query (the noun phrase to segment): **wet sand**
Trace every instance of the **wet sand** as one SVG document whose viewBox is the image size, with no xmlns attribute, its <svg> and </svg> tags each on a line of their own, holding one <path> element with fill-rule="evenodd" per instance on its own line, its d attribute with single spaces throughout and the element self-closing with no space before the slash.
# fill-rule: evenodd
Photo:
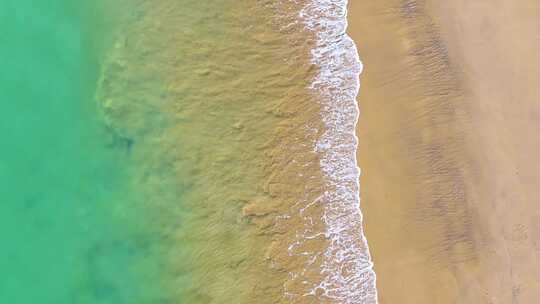
<svg viewBox="0 0 540 304">
<path fill-rule="evenodd" d="M 540 110 L 538 82 L 540 77 L 540 61 L 536 52 L 540 43 L 538 36 L 540 4 L 533 1 L 494 0 L 487 3 L 474 3 L 470 1 L 415 1 L 382 0 L 378 1 L 351 1 L 349 15 L 349 32 L 357 44 L 365 67 L 359 99 L 361 114 L 358 130 L 360 140 L 359 161 L 362 169 L 361 192 L 366 233 L 375 265 L 380 303 L 534 303 L 540 296 L 540 266 L 537 262 L 540 233 L 540 209 L 535 206 L 539 196 L 540 165 L 537 160 L 540 143 L 536 133 L 540 126 Z"/>
</svg>

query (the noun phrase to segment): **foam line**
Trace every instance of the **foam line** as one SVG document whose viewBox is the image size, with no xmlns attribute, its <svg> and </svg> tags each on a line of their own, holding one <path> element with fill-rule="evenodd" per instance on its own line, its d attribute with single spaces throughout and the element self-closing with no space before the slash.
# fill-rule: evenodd
<svg viewBox="0 0 540 304">
<path fill-rule="evenodd" d="M 313 0 L 302 9 L 299 16 L 308 29 L 312 30 L 316 36 L 316 45 L 312 52 L 312 62 L 321 67 L 310 88 L 322 96 L 322 115 L 325 127 L 325 132 L 317 143 L 315 149 L 321 156 L 320 165 L 325 178 L 325 191 L 320 199 L 324 204 L 324 214 L 323 219 L 327 226 L 326 237 L 330 244 L 323 254 L 324 258 L 321 271 L 325 277 L 319 285 L 313 287 L 309 295 L 319 294 L 334 300 L 338 303 L 353 304 L 377 304 L 376 277 L 367 242 L 363 232 L 359 190 L 360 169 L 356 158 L 359 139 L 355 133 L 360 111 L 356 100 L 360 87 L 359 76 L 363 68 L 355 43 L 347 34 L 347 0 Z"/>
</svg>

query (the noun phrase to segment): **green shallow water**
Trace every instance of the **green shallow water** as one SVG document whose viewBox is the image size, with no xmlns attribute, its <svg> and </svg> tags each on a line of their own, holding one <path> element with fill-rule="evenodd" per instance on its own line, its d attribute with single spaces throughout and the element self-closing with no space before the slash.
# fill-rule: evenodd
<svg viewBox="0 0 540 304">
<path fill-rule="evenodd" d="M 168 293 L 162 289 L 159 272 L 162 261 L 155 247 L 158 242 L 146 227 L 144 212 L 136 203 L 138 194 L 131 177 L 135 166 L 130 156 L 131 143 L 110 132 L 103 120 L 94 97 L 100 70 L 99 62 L 112 33 L 113 25 L 104 14 L 104 5 L 98 1 L 89 2 L 54 0 L 0 0 L 0 131 L 2 135 L 0 154 L 0 227 L 1 250 L 0 303 L 55 303 L 164 303 Z"/>
<path fill-rule="evenodd" d="M 310 45 L 301 31 L 283 30 L 275 17 L 282 13 L 270 1 L 128 0 L 124 2 L 56 0 L 0 0 L 0 127 L 3 137 L 0 153 L 0 230 L 2 257 L 0 261 L 0 303 L 194 304 L 289 303 L 283 296 L 288 269 L 297 266 L 286 253 L 289 245 L 285 232 L 291 228 L 278 219 L 294 205 L 303 190 L 285 185 L 295 179 L 299 170 L 288 157 L 290 142 L 303 142 L 302 126 L 319 116 L 305 90 L 314 72 L 307 51 Z"/>
</svg>

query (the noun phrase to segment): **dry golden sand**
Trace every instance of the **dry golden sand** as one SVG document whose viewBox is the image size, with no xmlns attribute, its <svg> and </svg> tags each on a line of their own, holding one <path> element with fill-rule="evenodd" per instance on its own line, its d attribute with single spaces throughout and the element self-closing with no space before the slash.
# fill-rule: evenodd
<svg viewBox="0 0 540 304">
<path fill-rule="evenodd" d="M 378 277 L 380 303 L 536 303 L 540 297 L 540 266 L 537 262 L 540 234 L 540 210 L 536 205 L 539 195 L 540 165 L 537 159 L 540 143 L 536 133 L 540 126 L 540 108 L 539 95 L 540 61 L 537 54 L 540 4 L 535 1 L 495 0 L 481 3 L 467 0 L 443 1 L 421 1 L 380 0 L 376 1 L 351 1 L 349 15 L 350 33 L 357 43 L 365 66 L 359 100 L 361 111 L 359 124 L 362 206 L 365 217 L 366 232 Z"/>
</svg>

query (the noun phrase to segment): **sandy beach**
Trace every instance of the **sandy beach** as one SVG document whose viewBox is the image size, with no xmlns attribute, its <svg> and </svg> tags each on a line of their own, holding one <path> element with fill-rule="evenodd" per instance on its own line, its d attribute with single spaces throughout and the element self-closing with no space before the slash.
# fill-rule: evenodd
<svg viewBox="0 0 540 304">
<path fill-rule="evenodd" d="M 495 0 L 488 3 L 476 3 L 464 0 L 448 1 L 416 1 L 383 0 L 379 1 L 351 1 L 349 12 L 349 32 L 357 44 L 364 65 L 359 100 L 361 115 L 358 127 L 360 165 L 362 169 L 361 192 L 366 234 L 375 265 L 380 303 L 535 303 L 540 296 L 540 271 L 537 242 L 540 238 L 539 210 L 535 205 L 539 192 L 540 165 L 537 160 L 540 143 L 535 131 L 540 127 L 540 110 L 538 82 L 540 74 L 540 61 L 537 54 L 540 4 L 527 0 Z"/>
</svg>

